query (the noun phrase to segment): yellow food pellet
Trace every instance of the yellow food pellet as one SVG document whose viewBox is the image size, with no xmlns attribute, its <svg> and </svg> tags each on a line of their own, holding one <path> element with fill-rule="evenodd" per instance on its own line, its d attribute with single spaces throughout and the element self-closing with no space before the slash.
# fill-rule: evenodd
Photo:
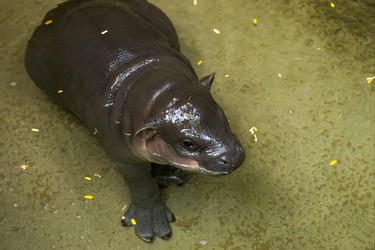
<svg viewBox="0 0 375 250">
<path fill-rule="evenodd" d="M 53 23 L 53 20 L 48 20 L 43 24 L 48 25 L 49 25 Z"/>
<path fill-rule="evenodd" d="M 63 93 L 63 90 L 58 90 L 58 93 Z"/>
<path fill-rule="evenodd" d="M 249 131 L 251 134 L 252 136 L 253 134 L 254 140 L 256 143 L 258 140 L 256 133 L 258 130 L 254 125 Z"/>
<path fill-rule="evenodd" d="M 330 162 L 330 166 L 336 165 L 337 164 L 337 160 L 333 160 Z"/>
<path fill-rule="evenodd" d="M 335 8 L 335 4 L 332 2 L 331 1 L 330 6 L 333 8 Z"/>
<path fill-rule="evenodd" d="M 30 166 L 28 165 L 21 165 L 20 168 L 25 170 L 26 169 Z"/>
<path fill-rule="evenodd" d="M 109 30 L 105 30 L 101 32 L 102 35 L 107 33 L 108 31 Z"/>
<path fill-rule="evenodd" d="M 257 132 L 258 130 L 254 125 L 249 131 L 251 132 L 252 131 Z"/>
<path fill-rule="evenodd" d="M 92 179 L 92 178 L 87 176 L 86 175 L 85 180 L 91 181 Z"/>
<path fill-rule="evenodd" d="M 371 77 L 367 77 L 366 79 L 368 84 L 371 84 L 375 78 L 375 76 Z"/>
<path fill-rule="evenodd" d="M 197 62 L 197 65 L 201 65 L 203 62 L 204 61 L 200 60 Z"/>
<path fill-rule="evenodd" d="M 85 195 L 84 198 L 89 200 L 93 200 L 95 198 L 91 195 Z"/>
<path fill-rule="evenodd" d="M 257 19 L 255 18 L 254 17 L 252 21 L 254 25 L 257 25 Z"/>
<path fill-rule="evenodd" d="M 133 217 L 131 220 L 132 225 L 136 225 L 136 221 Z"/>
</svg>

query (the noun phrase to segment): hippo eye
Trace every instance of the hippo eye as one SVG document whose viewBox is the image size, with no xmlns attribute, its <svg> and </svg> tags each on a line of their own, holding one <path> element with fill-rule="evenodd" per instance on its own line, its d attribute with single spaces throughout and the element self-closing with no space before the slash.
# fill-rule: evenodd
<svg viewBox="0 0 375 250">
<path fill-rule="evenodd" d="M 190 150 L 195 150 L 197 148 L 194 144 L 193 142 L 188 139 L 183 139 L 181 143 L 184 149 L 188 150 L 192 151 Z"/>
</svg>

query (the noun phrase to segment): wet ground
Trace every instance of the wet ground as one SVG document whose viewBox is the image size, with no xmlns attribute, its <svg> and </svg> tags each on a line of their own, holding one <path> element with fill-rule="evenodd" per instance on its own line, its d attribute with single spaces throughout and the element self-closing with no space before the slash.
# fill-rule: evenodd
<svg viewBox="0 0 375 250">
<path fill-rule="evenodd" d="M 374 57 L 375 13 L 374 1 L 335 1 L 334 6 L 328 1 L 285 0 L 281 1 L 261 0 L 211 1 L 197 0 L 197 5 L 191 0 L 155 0 L 151 1 L 166 12 L 177 28 L 184 53 L 191 60 L 200 76 L 217 71 L 212 93 L 225 111 L 247 152 L 247 159 L 241 168 L 226 178 L 194 176 L 184 188 L 169 187 L 164 194 L 166 203 L 175 213 L 177 220 L 173 225 L 173 238 L 168 241 L 157 239 L 151 245 L 143 242 L 135 236 L 132 228 L 126 230 L 120 226 L 121 211 L 130 201 L 129 193 L 119 173 L 98 144 L 94 136 L 73 116 L 54 104 L 37 88 L 26 74 L 23 64 L 25 46 L 35 26 L 39 24 L 45 12 L 61 1 L 53 0 L 0 1 L 0 249 L 374 249 L 374 99 L 375 81 L 365 79 L 375 75 Z M 92 194 L 95 200 L 84 200 L 83 195 Z M 249 131 L 252 127 L 257 127 L 256 137 Z M 85 176 L 93 177 L 91 181 L 84 180 Z"/>
</svg>

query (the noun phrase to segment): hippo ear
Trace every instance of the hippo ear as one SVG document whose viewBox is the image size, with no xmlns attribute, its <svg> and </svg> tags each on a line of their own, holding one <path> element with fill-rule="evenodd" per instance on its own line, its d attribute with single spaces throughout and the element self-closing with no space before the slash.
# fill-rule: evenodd
<svg viewBox="0 0 375 250">
<path fill-rule="evenodd" d="M 155 135 L 158 133 L 159 126 L 157 122 L 153 120 L 148 122 L 145 125 L 135 133 L 136 136 L 140 136 L 142 139 L 147 140 L 151 139 Z"/>
<path fill-rule="evenodd" d="M 206 87 L 210 90 L 211 87 L 215 76 L 215 73 L 213 73 L 209 75 L 202 78 L 200 81 L 201 84 Z"/>
</svg>

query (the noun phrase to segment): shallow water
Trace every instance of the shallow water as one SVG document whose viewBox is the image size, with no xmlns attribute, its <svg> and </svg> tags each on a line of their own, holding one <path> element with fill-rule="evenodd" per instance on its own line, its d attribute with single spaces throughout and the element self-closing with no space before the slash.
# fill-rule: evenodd
<svg viewBox="0 0 375 250">
<path fill-rule="evenodd" d="M 166 203 L 178 218 L 173 225 L 173 238 L 168 241 L 158 239 L 151 245 L 140 241 L 134 234 L 133 229 L 123 229 L 119 223 L 123 208 L 130 200 L 127 188 L 112 162 L 106 156 L 94 137 L 73 116 L 51 102 L 31 81 L 24 70 L 23 57 L 25 46 L 35 26 L 39 24 L 45 12 L 61 1 L 54 0 L 0 1 L 0 218 L 0 249 L 265 249 L 374 249 L 374 135 L 374 100 L 375 80 L 369 84 L 365 78 L 375 76 L 374 56 L 375 44 L 375 1 L 336 1 L 333 9 L 328 1 L 285 0 L 281 1 L 262 0 L 210 1 L 198 0 L 196 7 L 191 0 L 150 0 L 165 11 L 176 26 L 184 53 L 193 63 L 200 77 L 216 71 L 216 78 L 212 93 L 225 111 L 247 152 L 247 159 L 241 168 L 229 176 L 221 178 L 194 175 L 188 184 L 182 188 L 171 186 L 164 193 Z M 254 125 L 257 129 L 257 143 L 249 131 Z M 83 199 L 86 194 L 93 194 L 95 199 L 89 202 Z M 85 181 L 84 176 L 92 176 L 92 181 Z M 24 164 L 29 165 L 25 170 L 19 167 Z"/>
</svg>

